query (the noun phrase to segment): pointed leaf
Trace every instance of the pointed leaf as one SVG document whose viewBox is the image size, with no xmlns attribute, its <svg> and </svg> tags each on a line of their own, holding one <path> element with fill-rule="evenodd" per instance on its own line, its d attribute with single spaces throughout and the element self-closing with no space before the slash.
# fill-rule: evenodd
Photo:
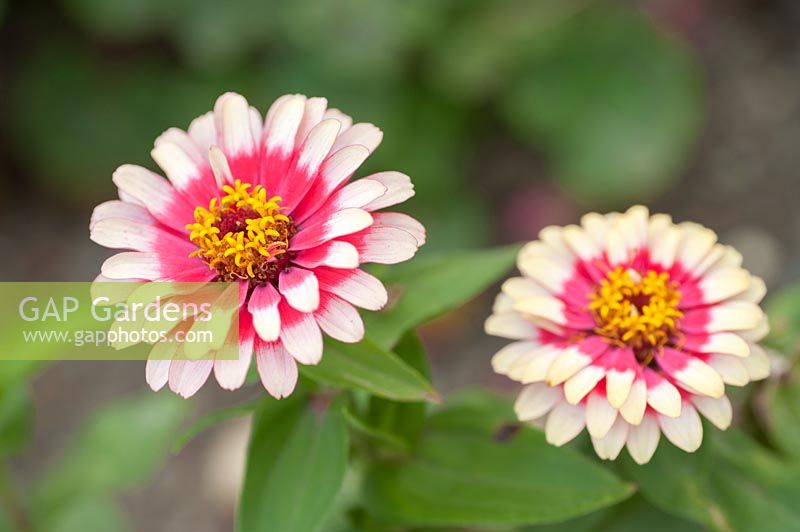
<svg viewBox="0 0 800 532">
<path fill-rule="evenodd" d="M 576 517 L 618 502 L 630 496 L 633 489 L 605 469 L 571 450 L 548 445 L 540 431 L 527 427 L 510 426 L 495 422 L 513 416 L 509 404 L 489 398 L 481 403 L 478 395 L 468 404 L 444 410 L 431 418 L 412 456 L 405 460 L 379 463 L 371 470 L 365 489 L 371 509 L 377 516 L 413 526 L 471 527 L 510 526 L 551 522 Z"/>
<path fill-rule="evenodd" d="M 395 354 L 366 339 L 356 344 L 348 344 L 326 339 L 324 355 L 321 362 L 315 366 L 302 366 L 301 370 L 304 375 L 316 381 L 341 387 L 364 390 L 374 395 L 400 401 L 418 401 L 434 399 L 436 395 L 432 385 L 414 369 L 403 361 Z"/>
<path fill-rule="evenodd" d="M 331 510 L 342 485 L 347 464 L 348 436 L 344 419 L 341 414 L 341 406 L 319 404 L 298 392 L 290 399 L 279 402 L 267 399 L 255 413 L 248 452 L 246 474 L 238 513 L 237 528 L 238 532 L 275 531 L 312 531 L 318 529 Z"/>
</svg>

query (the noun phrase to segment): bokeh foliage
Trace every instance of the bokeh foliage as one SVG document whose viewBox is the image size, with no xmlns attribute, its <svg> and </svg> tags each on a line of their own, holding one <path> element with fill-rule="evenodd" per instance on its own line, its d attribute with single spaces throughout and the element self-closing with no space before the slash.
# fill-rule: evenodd
<svg viewBox="0 0 800 532">
<path fill-rule="evenodd" d="M 239 90 L 263 111 L 276 96 L 290 91 L 322 96 L 357 119 L 379 124 L 387 138 L 364 170 L 398 169 L 412 176 L 419 194 L 409 207 L 429 225 L 430 249 L 485 244 L 508 190 L 497 190 L 485 142 L 521 143 L 548 162 L 547 175 L 533 175 L 521 169 L 511 188 L 523 188 L 536 179 L 553 179 L 571 196 L 591 206 L 617 207 L 654 197 L 680 175 L 702 120 L 702 88 L 692 56 L 677 38 L 666 34 L 644 14 L 616 3 L 579 0 L 425 1 L 320 0 L 156 1 L 61 0 L 56 9 L 15 4 L 11 19 L 23 28 L 34 23 L 43 28 L 35 43 L 21 51 L 8 80 L 8 96 L 2 102 L 17 163 L 49 194 L 82 206 L 113 194 L 109 175 L 123 161 L 151 165 L 148 154 L 153 138 L 170 125 L 184 127 L 224 90 Z"/>
</svg>

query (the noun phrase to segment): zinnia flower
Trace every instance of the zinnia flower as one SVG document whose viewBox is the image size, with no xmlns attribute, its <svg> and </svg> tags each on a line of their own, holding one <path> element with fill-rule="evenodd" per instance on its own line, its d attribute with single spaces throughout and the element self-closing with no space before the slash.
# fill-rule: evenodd
<svg viewBox="0 0 800 532">
<path fill-rule="evenodd" d="M 732 248 L 717 243 L 716 233 L 695 223 L 674 224 L 667 214 L 649 215 L 647 208 L 637 205 L 623 214 L 586 214 L 579 225 L 543 228 L 539 240 L 526 244 L 518 254 L 518 266 L 523 275 L 506 281 L 485 326 L 487 333 L 517 341 L 500 350 L 492 360 L 494 370 L 526 385 L 514 406 L 520 421 L 543 421 L 547 442 L 559 446 L 573 439 L 586 427 L 599 457 L 614 460 L 625 445 L 635 462 L 647 463 L 655 451 L 662 431 L 670 442 L 689 453 L 697 449 L 702 441 L 702 425 L 698 412 L 723 431 L 729 426 L 733 412 L 724 385 L 740 386 L 769 375 L 769 359 L 757 342 L 769 332 L 766 317 L 758 305 L 766 291 L 764 282 L 741 268 L 742 256 Z"/>
<path fill-rule="evenodd" d="M 185 398 L 197 392 L 213 370 L 221 387 L 234 390 L 243 384 L 254 352 L 263 386 L 276 398 L 292 393 L 297 379 L 297 364 L 318 364 L 323 354 L 322 332 L 343 342 L 358 342 L 364 336 L 363 324 L 355 307 L 377 311 L 388 301 L 382 282 L 358 268 L 362 263 L 397 263 L 411 258 L 425 239 L 425 229 L 407 214 L 376 211 L 402 202 L 415 194 L 409 177 L 399 172 L 380 172 L 347 184 L 349 179 L 379 144 L 383 133 L 371 123 L 352 124 L 352 119 L 335 109 L 328 109 L 326 99 L 292 95 L 281 96 L 271 107 L 265 118 L 240 95 L 228 92 L 218 98 L 213 110 L 192 121 L 187 131 L 171 128 L 156 139 L 151 155 L 168 179 L 137 165 L 123 165 L 112 175 L 121 200 L 103 203 L 95 209 L 90 226 L 92 239 L 105 247 L 134 250 L 114 255 L 103 264 L 99 280 L 131 280 L 189 282 L 225 281 L 240 283 L 239 337 L 239 360 L 147 360 L 146 380 L 155 391 L 166 385 Z"/>
</svg>

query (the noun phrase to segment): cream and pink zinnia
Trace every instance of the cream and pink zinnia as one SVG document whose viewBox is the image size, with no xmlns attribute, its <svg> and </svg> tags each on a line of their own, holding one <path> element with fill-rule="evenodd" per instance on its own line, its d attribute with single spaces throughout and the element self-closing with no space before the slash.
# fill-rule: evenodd
<svg viewBox="0 0 800 532">
<path fill-rule="evenodd" d="M 411 258 L 426 239 L 423 225 L 404 213 L 380 211 L 409 199 L 414 193 L 410 177 L 395 171 L 381 172 L 351 181 L 352 176 L 382 140 L 382 132 L 372 124 L 356 122 L 336 109 L 328 108 L 326 99 L 287 94 L 273 103 L 265 118 L 239 94 L 225 93 L 217 99 L 213 110 L 193 120 L 186 131 L 171 127 L 156 139 L 151 155 L 167 178 L 140 166 L 123 165 L 112 175 L 121 199 L 104 203 L 95 208 L 90 225 L 91 239 L 105 247 L 128 250 L 110 257 L 103 265 L 98 280 L 199 282 L 226 281 L 240 283 L 239 335 L 240 353 L 238 360 L 148 360 L 145 379 L 155 391 L 167 384 L 174 392 L 189 398 L 205 383 L 212 371 L 222 388 L 235 389 L 243 384 L 254 355 L 263 386 L 275 397 L 285 397 L 293 391 L 297 378 L 297 364 L 317 364 L 323 355 L 323 333 L 344 342 L 360 342 L 365 331 L 356 307 L 376 311 L 387 303 L 387 292 L 379 280 L 358 268 L 362 263 L 397 263 Z"/>
<path fill-rule="evenodd" d="M 732 248 L 718 243 L 714 232 L 693 222 L 676 224 L 665 214 L 650 215 L 646 207 L 634 206 L 625 213 L 585 214 L 579 226 L 547 227 L 540 232 L 540 239 L 522 247 L 517 264 L 522 276 L 506 280 L 485 327 L 489 334 L 516 340 L 497 353 L 492 360 L 494 370 L 526 385 L 514 405 L 520 420 L 543 423 L 547 442 L 562 446 L 587 428 L 598 456 L 615 460 L 624 445 L 636 463 L 647 463 L 655 451 L 662 433 L 676 446 L 690 453 L 701 445 L 703 429 L 699 414 L 724 431 L 732 419 L 732 406 L 725 394 L 725 385 L 741 386 L 769 375 L 769 358 L 758 342 L 768 333 L 768 323 L 759 305 L 766 292 L 764 282 L 741 268 L 742 256 Z"/>
</svg>

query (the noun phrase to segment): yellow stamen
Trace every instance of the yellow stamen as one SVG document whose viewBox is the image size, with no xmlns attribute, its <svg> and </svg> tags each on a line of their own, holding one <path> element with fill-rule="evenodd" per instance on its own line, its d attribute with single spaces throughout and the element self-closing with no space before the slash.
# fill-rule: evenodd
<svg viewBox="0 0 800 532">
<path fill-rule="evenodd" d="M 249 279 L 258 282 L 270 280 L 276 272 L 276 265 L 287 252 L 289 239 L 294 231 L 290 217 L 280 213 L 281 198 L 277 196 L 268 197 L 265 189 L 260 185 L 255 186 L 236 180 L 233 185 L 225 185 L 221 188 L 225 194 L 220 198 L 215 197 L 211 199 L 207 208 L 198 205 L 194 212 L 195 222 L 187 225 L 190 240 L 199 247 L 189 255 L 204 259 L 211 269 L 217 271 L 221 279 L 230 281 L 242 279 Z"/>
<path fill-rule="evenodd" d="M 611 339 L 617 344 L 638 349 L 663 347 L 676 332 L 679 320 L 684 317 L 678 306 L 681 296 L 676 283 L 670 281 L 669 276 L 666 272 L 658 273 L 649 269 L 642 277 L 637 272 L 619 267 L 607 274 L 596 290 L 588 295 L 590 301 L 589 308 L 593 313 L 598 326 L 596 332 Z"/>
</svg>

